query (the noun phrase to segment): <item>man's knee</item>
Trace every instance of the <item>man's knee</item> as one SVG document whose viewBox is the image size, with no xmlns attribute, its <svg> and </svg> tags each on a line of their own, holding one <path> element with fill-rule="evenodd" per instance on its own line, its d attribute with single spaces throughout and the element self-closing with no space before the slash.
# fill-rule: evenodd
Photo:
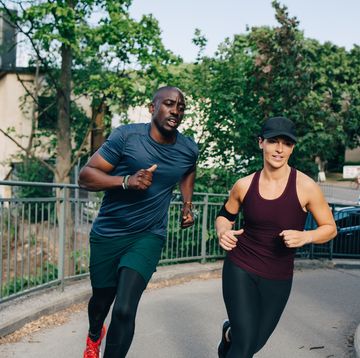
<svg viewBox="0 0 360 358">
<path fill-rule="evenodd" d="M 136 311 L 135 310 L 131 305 L 127 304 L 124 304 L 118 303 L 114 305 L 112 314 L 114 318 L 115 318 L 122 321 L 126 321 L 130 322 L 135 320 Z"/>
<path fill-rule="evenodd" d="M 95 289 L 93 290 L 93 294 L 89 301 L 89 306 L 88 306 L 90 311 L 94 311 L 100 313 L 104 312 L 104 311 L 108 312 L 113 301 L 115 296 L 115 288 L 108 288 L 104 289 Z"/>
</svg>

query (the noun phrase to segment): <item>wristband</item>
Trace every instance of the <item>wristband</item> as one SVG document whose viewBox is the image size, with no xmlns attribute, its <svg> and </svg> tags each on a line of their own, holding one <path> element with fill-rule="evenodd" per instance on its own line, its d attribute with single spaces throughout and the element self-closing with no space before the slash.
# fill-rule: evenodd
<svg viewBox="0 0 360 358">
<path fill-rule="evenodd" d="M 183 202 L 183 207 L 185 205 L 189 205 L 191 210 L 193 206 L 192 202 Z"/>
<path fill-rule="evenodd" d="M 121 185 L 124 190 L 127 190 L 128 188 L 128 183 L 130 175 L 126 175 L 123 180 L 122 184 Z"/>
<path fill-rule="evenodd" d="M 218 214 L 217 213 L 217 217 L 221 216 L 226 218 L 227 219 L 231 222 L 235 221 L 238 215 L 238 213 L 235 214 L 231 213 L 226 209 L 225 204 L 221 207 L 221 208 Z"/>
</svg>

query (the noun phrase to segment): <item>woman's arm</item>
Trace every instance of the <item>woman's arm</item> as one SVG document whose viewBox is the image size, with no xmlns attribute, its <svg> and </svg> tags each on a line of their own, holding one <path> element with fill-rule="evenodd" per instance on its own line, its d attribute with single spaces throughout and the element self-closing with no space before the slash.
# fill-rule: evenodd
<svg viewBox="0 0 360 358">
<path fill-rule="evenodd" d="M 317 244 L 322 244 L 327 242 L 334 238 L 337 234 L 336 224 L 329 206 L 325 199 L 320 187 L 312 180 L 309 178 L 304 180 L 300 186 L 301 193 L 306 199 L 306 208 L 313 216 L 318 226 L 316 229 L 307 231 L 285 230 L 279 235 L 282 236 L 287 247 L 300 247 L 306 244 L 312 243 Z"/>
<path fill-rule="evenodd" d="M 243 233 L 243 229 L 237 230 L 232 230 L 235 219 L 233 220 L 239 212 L 241 204 L 241 185 L 238 181 L 233 187 L 230 192 L 229 198 L 220 212 L 215 222 L 215 226 L 220 246 L 227 251 L 229 251 L 236 247 L 237 239 L 235 235 L 239 235 Z"/>
</svg>

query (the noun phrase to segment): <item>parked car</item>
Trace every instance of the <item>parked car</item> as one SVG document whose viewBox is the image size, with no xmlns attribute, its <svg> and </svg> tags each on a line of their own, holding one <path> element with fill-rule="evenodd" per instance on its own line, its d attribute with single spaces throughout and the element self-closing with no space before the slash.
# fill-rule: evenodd
<svg viewBox="0 0 360 358">
<path fill-rule="evenodd" d="M 314 254 L 318 256 L 328 256 L 331 252 L 333 257 L 360 257 L 360 206 L 351 206 L 345 207 L 335 206 L 333 209 L 333 214 L 338 232 L 337 237 L 329 243 L 324 245 L 315 245 L 314 250 Z M 305 225 L 305 230 L 310 230 L 316 228 L 316 224 L 311 214 L 309 214 Z"/>
<path fill-rule="evenodd" d="M 334 256 L 341 256 L 345 257 L 349 256 L 360 256 L 360 206 L 352 206 L 348 207 L 334 207 L 334 218 L 337 226 L 338 234 L 334 242 L 333 250 Z"/>
</svg>

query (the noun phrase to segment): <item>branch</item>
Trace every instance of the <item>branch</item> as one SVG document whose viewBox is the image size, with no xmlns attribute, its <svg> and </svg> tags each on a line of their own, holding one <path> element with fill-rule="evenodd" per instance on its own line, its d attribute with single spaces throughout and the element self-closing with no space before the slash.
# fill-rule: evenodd
<svg viewBox="0 0 360 358">
<path fill-rule="evenodd" d="M 14 143 L 30 157 L 38 161 L 44 166 L 48 169 L 53 173 L 55 174 L 55 169 L 45 161 L 40 158 L 39 158 L 25 148 L 13 138 L 3 130 L 0 127 L 0 132 L 2 133 L 9 139 Z"/>
<path fill-rule="evenodd" d="M 21 84 L 27 94 L 32 98 L 35 103 L 35 104 L 39 106 L 39 104 L 37 100 L 36 100 L 34 96 L 26 86 L 24 83 L 24 82 L 20 77 L 19 73 L 17 71 L 16 74 L 18 80 Z"/>
<path fill-rule="evenodd" d="M 26 36 L 30 42 L 32 47 L 35 52 L 37 57 L 45 68 L 46 72 L 51 80 L 56 90 L 59 90 L 57 83 L 58 82 L 52 75 L 48 65 L 46 61 L 41 57 L 40 53 L 29 32 L 26 32 L 18 23 L 18 21 L 13 22 L 12 20 L 12 23 L 18 30 L 18 31 Z M 13 17 L 13 15 L 9 9 L 7 7 L 4 1 L 0 0 L 0 3 L 4 9 L 8 16 L 10 21 L 11 21 Z M 28 20 L 30 22 L 31 28 L 33 28 L 33 24 Z"/>
<path fill-rule="evenodd" d="M 83 140 L 66 174 L 66 177 L 70 172 L 71 170 L 78 160 L 80 158 L 82 150 L 86 144 L 87 139 L 89 135 L 89 134 L 93 128 L 93 124 L 98 113 L 100 113 L 100 111 L 105 103 L 106 97 L 104 96 L 101 100 L 98 106 L 94 112 L 93 110 L 91 121 Z"/>
<path fill-rule="evenodd" d="M 75 165 L 79 158 L 80 158 L 82 150 L 85 146 L 87 141 L 87 139 L 93 127 L 93 122 L 91 121 L 83 140 L 70 166 L 70 167 L 66 173 L 66 176 L 68 176 L 71 170 Z"/>
</svg>

